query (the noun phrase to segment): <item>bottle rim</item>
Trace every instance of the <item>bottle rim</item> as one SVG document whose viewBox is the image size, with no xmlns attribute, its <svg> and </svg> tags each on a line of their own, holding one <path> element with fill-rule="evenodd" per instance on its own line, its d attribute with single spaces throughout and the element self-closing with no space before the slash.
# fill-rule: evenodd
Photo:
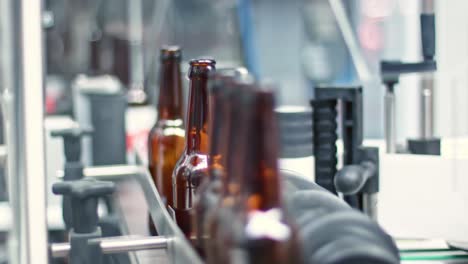
<svg viewBox="0 0 468 264">
<path fill-rule="evenodd" d="M 172 59 L 176 59 L 180 60 L 182 57 L 182 50 L 180 46 L 174 45 L 164 45 L 160 50 L 160 59 L 163 60 Z"/>
<path fill-rule="evenodd" d="M 203 67 L 215 65 L 216 63 L 217 62 L 213 59 L 206 58 L 202 58 L 200 59 L 193 59 L 189 61 L 190 66 L 199 66 Z"/>
</svg>

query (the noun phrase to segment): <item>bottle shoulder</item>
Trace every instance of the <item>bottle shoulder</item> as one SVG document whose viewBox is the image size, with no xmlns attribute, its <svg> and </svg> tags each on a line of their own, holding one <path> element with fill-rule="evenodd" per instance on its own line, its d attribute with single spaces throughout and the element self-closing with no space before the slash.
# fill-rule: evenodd
<svg viewBox="0 0 468 264">
<path fill-rule="evenodd" d="M 207 169 L 208 167 L 208 155 L 203 153 L 187 153 L 185 150 L 184 153 L 180 156 L 176 170 L 184 168 L 188 168 L 192 170 L 203 169 Z"/>
<path fill-rule="evenodd" d="M 150 138 L 158 137 L 162 137 L 175 136 L 183 138 L 185 137 L 185 131 L 183 121 L 180 119 L 173 120 L 161 119 L 163 120 L 158 120 L 155 124 L 151 129 L 149 134 Z"/>
<path fill-rule="evenodd" d="M 184 121 L 182 118 L 168 119 L 159 119 L 159 117 L 156 121 L 155 125 L 152 127 L 175 127 L 184 128 Z"/>
<path fill-rule="evenodd" d="M 179 159 L 175 168 L 173 176 L 177 178 L 191 178 L 193 179 L 198 178 L 202 179 L 202 177 L 208 175 L 208 155 L 201 153 L 190 153 L 184 152 Z"/>
</svg>

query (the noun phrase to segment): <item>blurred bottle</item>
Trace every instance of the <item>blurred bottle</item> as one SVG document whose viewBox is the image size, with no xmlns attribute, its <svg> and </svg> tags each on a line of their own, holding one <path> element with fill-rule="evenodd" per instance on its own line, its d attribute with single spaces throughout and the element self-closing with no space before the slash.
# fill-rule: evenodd
<svg viewBox="0 0 468 264">
<path fill-rule="evenodd" d="M 208 134 L 209 106 L 208 99 L 208 77 L 211 72 L 215 71 L 215 61 L 207 59 L 198 59 L 190 61 L 189 77 L 190 81 L 189 90 L 189 100 L 188 104 L 186 134 L 185 149 L 178 161 L 173 173 L 173 208 L 177 224 L 186 236 L 191 240 L 193 233 L 191 219 L 191 212 L 193 205 L 195 193 L 201 182 L 208 174 L 208 143 L 209 139 Z"/>
<path fill-rule="evenodd" d="M 268 91 L 263 87 L 256 92 L 253 114 L 253 125 L 249 132 L 247 147 L 245 154 L 245 169 L 241 174 L 240 187 L 242 200 L 241 204 L 242 212 L 237 217 L 242 224 L 242 229 L 241 241 L 236 249 L 231 249 L 231 262 L 236 263 L 240 262 L 245 263 L 265 264 L 278 263 L 301 263 L 300 251 L 298 242 L 297 231 L 287 218 L 281 200 L 281 189 L 277 162 L 279 153 L 278 140 L 278 132 L 276 116 L 273 110 L 274 106 L 274 97 L 272 92 Z M 236 153 L 237 156 L 243 153 Z M 238 254 L 235 252 L 243 252 Z"/>
<path fill-rule="evenodd" d="M 158 120 L 151 130 L 148 140 L 148 162 L 150 171 L 157 189 L 159 193 L 167 205 L 173 206 L 172 174 L 177 161 L 182 153 L 184 147 L 183 106 L 182 84 L 180 67 L 181 55 L 181 49 L 176 46 L 168 46 L 161 49 L 160 59 L 161 63 L 160 74 L 160 91 L 158 105 Z M 150 219 L 150 232 L 156 236 L 155 227 Z"/>
<path fill-rule="evenodd" d="M 221 179 L 225 174 L 228 143 L 230 124 L 230 117 L 228 112 L 230 103 L 229 99 L 229 95 L 235 91 L 234 86 L 237 78 L 240 76 L 238 70 L 234 68 L 221 69 L 209 76 L 209 81 L 208 85 L 209 91 L 209 105 L 210 109 L 209 126 L 209 135 L 210 139 L 209 143 L 208 176 L 201 184 L 195 197 L 192 221 L 194 232 L 196 246 L 203 257 L 205 256 L 204 245 L 208 235 L 206 231 L 205 224 L 207 217 L 217 206 L 219 202 L 221 185 Z"/>
<path fill-rule="evenodd" d="M 119 29 L 109 35 L 109 42 L 111 42 L 110 46 L 112 50 L 112 60 L 110 72 L 114 75 L 118 77 L 127 89 L 127 99 L 130 106 L 144 106 L 148 104 L 148 98 L 144 88 L 144 75 L 142 62 L 137 57 L 141 57 L 140 50 L 135 46 L 139 45 L 138 42 L 134 43 L 127 35 L 129 34 Z"/>
<path fill-rule="evenodd" d="M 251 111 L 253 95 L 253 91 L 248 83 L 238 83 L 230 91 L 226 92 L 224 97 L 225 105 L 225 114 L 229 123 L 228 130 L 223 136 L 227 141 L 224 173 L 220 174 L 221 188 L 221 196 L 218 203 L 206 216 L 205 229 L 207 234 L 204 245 L 205 250 L 207 254 L 207 263 L 230 263 L 229 249 L 234 247 L 236 239 L 234 238 L 241 229 L 233 220 L 237 218 L 236 215 L 240 212 L 239 208 L 240 202 L 240 176 L 243 171 L 247 148 L 248 132 L 250 129 L 252 115 Z"/>
<path fill-rule="evenodd" d="M 104 40 L 102 32 L 98 30 L 96 30 L 92 32 L 91 36 L 88 40 L 89 49 L 88 68 L 88 75 L 93 76 L 101 75 L 106 73 L 103 70 L 102 52 L 104 43 Z"/>
</svg>

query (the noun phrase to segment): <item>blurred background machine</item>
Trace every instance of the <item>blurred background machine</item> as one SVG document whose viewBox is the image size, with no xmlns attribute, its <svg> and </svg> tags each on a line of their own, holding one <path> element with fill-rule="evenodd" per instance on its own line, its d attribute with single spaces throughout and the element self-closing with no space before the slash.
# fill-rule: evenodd
<svg viewBox="0 0 468 264">
<path fill-rule="evenodd" d="M 465 13 L 468 3 L 462 0 L 437 1 L 359 0 L 220 0 L 164 0 L 32 1 L 2 1 L 0 8 L 0 59 L 1 110 L 0 157 L 0 263 L 59 263 L 69 256 L 70 263 L 142 263 L 159 261 L 166 263 L 202 263 L 169 214 L 146 169 L 148 134 L 158 116 L 155 105 L 159 96 L 159 48 L 164 45 L 179 45 L 183 48 L 182 75 L 186 77 L 190 58 L 208 57 L 216 59 L 216 68 L 239 68 L 258 79 L 272 79 L 276 84 L 276 112 L 279 122 L 279 165 L 284 185 L 297 195 L 285 197 L 286 206 L 299 221 L 298 225 L 307 234 L 317 234 L 317 241 L 305 241 L 304 248 L 314 248 L 328 236 L 337 238 L 353 228 L 348 227 L 318 237 L 318 230 L 353 222 L 363 232 L 378 225 L 349 207 L 359 210 L 378 223 L 382 229 L 373 229 L 372 238 L 355 237 L 368 247 L 355 249 L 365 261 L 373 261 L 366 253 L 372 246 L 368 240 L 378 239 L 387 252 L 397 254 L 397 249 L 386 233 L 395 239 L 401 262 L 426 261 L 444 263 L 468 263 L 468 222 L 465 215 L 468 198 L 467 180 L 468 160 L 465 148 L 468 131 L 467 85 L 468 31 Z M 429 73 L 414 74 L 426 70 L 410 69 L 394 61 L 433 63 Z M 306 226 L 312 220 L 333 212 L 338 213 L 327 223 Z M 148 210 L 160 236 L 149 237 L 147 227 Z M 438 151 L 418 151 L 421 141 L 436 143 Z M 301 194 L 302 188 L 319 188 L 321 192 Z M 325 209 L 320 213 L 311 209 L 314 202 Z M 389 253 L 384 263 L 399 262 Z M 184 99 L 188 98 L 188 82 L 184 79 Z M 325 259 L 311 251 L 309 259 Z"/>
</svg>

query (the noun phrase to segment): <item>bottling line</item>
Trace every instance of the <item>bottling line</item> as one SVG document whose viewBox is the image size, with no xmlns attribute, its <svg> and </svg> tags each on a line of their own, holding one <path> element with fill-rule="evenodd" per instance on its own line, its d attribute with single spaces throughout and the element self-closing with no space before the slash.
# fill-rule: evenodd
<svg viewBox="0 0 468 264">
<path fill-rule="evenodd" d="M 60 263 L 85 264 L 176 263 L 323 264 L 468 263 L 468 152 L 464 151 L 468 136 L 467 78 L 468 22 L 465 13 L 467 1 L 327 0 L 129 0 L 65 1 L 5 0 L 0 2 L 0 263 L 31 264 Z"/>
</svg>

